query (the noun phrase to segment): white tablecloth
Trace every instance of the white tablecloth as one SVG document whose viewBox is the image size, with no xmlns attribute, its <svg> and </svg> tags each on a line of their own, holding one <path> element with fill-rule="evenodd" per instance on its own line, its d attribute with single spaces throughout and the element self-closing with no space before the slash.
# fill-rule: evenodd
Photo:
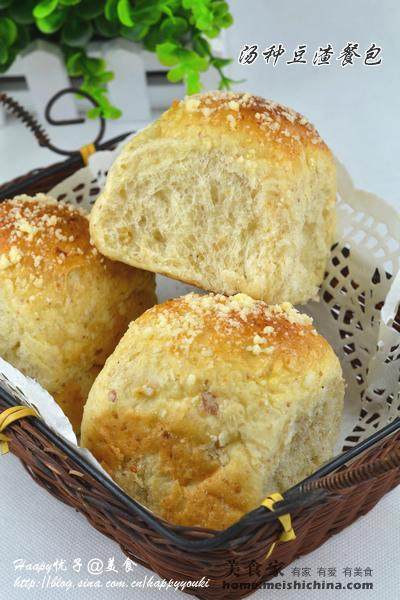
<svg viewBox="0 0 400 600">
<path fill-rule="evenodd" d="M 9 600 L 60 600 L 68 598 L 75 600 L 125 600 L 129 598 L 174 598 L 178 592 L 151 587 L 135 588 L 107 588 L 107 582 L 124 582 L 127 587 L 134 581 L 143 582 L 153 574 L 140 566 L 129 565 L 133 569 L 126 572 L 125 558 L 118 546 L 91 527 L 82 515 L 57 501 L 33 482 L 15 457 L 9 454 L 0 459 L 1 492 L 0 497 L 1 533 L 0 556 L 0 597 Z M 400 522 L 398 512 L 400 497 L 400 488 L 385 497 L 375 509 L 311 554 L 298 560 L 274 579 L 274 583 L 294 583 L 333 582 L 340 585 L 372 583 L 373 590 L 295 590 L 259 590 L 254 595 L 255 600 L 270 597 L 285 600 L 307 600 L 322 596 L 330 599 L 351 598 L 397 600 L 400 587 L 400 573 L 398 565 L 400 534 Z M 51 564 L 58 560 L 65 562 L 66 570 L 57 570 L 53 565 L 45 584 L 55 586 L 42 588 L 45 572 L 30 571 L 29 565 Z M 106 570 L 111 559 L 118 573 Z M 80 581 L 101 587 L 78 587 Z M 98 575 L 91 574 L 94 567 L 99 570 L 103 572 Z M 331 569 L 336 569 L 336 576 L 329 575 Z M 69 581 L 73 587 L 65 588 Z"/>
</svg>

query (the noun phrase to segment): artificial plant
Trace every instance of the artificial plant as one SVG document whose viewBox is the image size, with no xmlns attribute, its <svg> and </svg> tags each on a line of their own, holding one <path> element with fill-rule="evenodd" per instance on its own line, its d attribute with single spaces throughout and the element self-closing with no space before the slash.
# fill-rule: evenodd
<svg viewBox="0 0 400 600">
<path fill-rule="evenodd" d="M 219 0 L 5 0 L 0 0 L 0 72 L 6 72 L 18 54 L 33 40 L 46 38 L 60 46 L 64 55 L 69 76 L 82 78 L 81 88 L 97 100 L 99 107 L 88 112 L 93 117 L 101 114 L 107 118 L 119 118 L 120 110 L 111 104 L 107 95 L 107 84 L 114 76 L 103 59 L 90 57 L 87 52 L 87 46 L 91 39 L 111 39 L 121 37 L 143 45 L 147 50 L 156 53 L 161 63 L 171 68 L 166 75 L 171 82 L 184 81 L 189 94 L 198 92 L 201 88 L 200 73 L 213 66 L 220 75 L 220 89 L 229 89 L 232 82 L 224 73 L 224 68 L 232 61 L 214 56 L 208 39 L 216 37 L 222 29 L 230 26 L 233 20 L 227 2 Z"/>
</svg>

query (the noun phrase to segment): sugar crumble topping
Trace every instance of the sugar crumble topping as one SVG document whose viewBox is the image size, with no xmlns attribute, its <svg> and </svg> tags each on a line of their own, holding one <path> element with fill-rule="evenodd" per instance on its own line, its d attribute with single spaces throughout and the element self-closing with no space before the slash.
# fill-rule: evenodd
<svg viewBox="0 0 400 600">
<path fill-rule="evenodd" d="M 34 271 L 44 269 L 51 271 L 58 265 L 62 265 L 69 256 L 82 256 L 88 259 L 92 256 L 96 256 L 97 251 L 93 246 L 84 251 L 80 246 L 80 242 L 71 232 L 67 232 L 69 225 L 74 226 L 73 219 L 87 218 L 83 210 L 71 204 L 60 202 L 43 194 L 38 194 L 33 197 L 22 195 L 3 202 L 0 206 L 0 239 L 4 244 L 4 250 L 0 252 L 0 272 L 20 263 L 27 258 L 33 266 Z M 32 283 L 36 287 L 40 288 L 43 284 L 43 278 L 39 273 L 33 272 L 20 281 L 21 285 Z M 105 262 L 102 256 L 100 260 L 105 268 Z M 81 235 L 81 228 L 78 223 L 78 230 Z"/>
<path fill-rule="evenodd" d="M 302 134 L 313 144 L 323 143 L 321 138 L 315 128 L 305 117 L 293 110 L 274 101 L 244 93 L 221 91 L 212 91 L 187 97 L 180 103 L 188 113 L 201 113 L 204 118 L 209 119 L 213 114 L 223 111 L 227 111 L 227 122 L 232 129 L 236 129 L 238 122 L 244 118 L 241 113 L 242 109 L 253 109 L 255 119 L 262 130 L 274 132 L 276 141 L 281 143 L 285 140 L 300 144 L 301 140 L 297 126 L 301 127 Z"/>
<path fill-rule="evenodd" d="M 245 294 L 239 294 L 229 297 L 219 294 L 198 295 L 193 293 L 180 297 L 181 303 L 178 310 L 157 311 L 155 315 L 157 326 L 162 333 L 162 346 L 177 349 L 184 352 L 188 351 L 195 339 L 207 328 L 212 327 L 218 333 L 228 337 L 233 344 L 241 343 L 243 349 L 256 355 L 273 353 L 276 347 L 276 330 L 273 324 L 265 325 L 265 320 L 278 321 L 283 318 L 292 325 L 305 326 L 312 326 L 312 319 L 308 316 L 299 312 L 289 303 L 284 303 L 280 305 L 268 305 L 264 302 L 254 300 Z M 213 356 L 213 350 L 205 343 L 201 348 L 201 341 L 199 351 L 205 357 Z M 144 322 L 142 331 L 145 335 L 154 336 L 154 325 L 150 326 Z M 231 334 L 243 328 L 243 338 Z M 302 329 L 295 329 L 301 335 Z M 251 335 L 249 340 L 249 330 Z"/>
<path fill-rule="evenodd" d="M 153 397 L 156 391 L 154 387 L 150 385 L 145 385 L 143 386 L 142 387 L 142 391 L 145 396 L 149 397 Z"/>
</svg>

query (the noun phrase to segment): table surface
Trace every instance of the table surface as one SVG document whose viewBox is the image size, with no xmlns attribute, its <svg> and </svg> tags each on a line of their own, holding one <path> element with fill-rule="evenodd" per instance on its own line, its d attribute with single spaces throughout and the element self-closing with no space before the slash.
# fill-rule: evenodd
<svg viewBox="0 0 400 600">
<path fill-rule="evenodd" d="M 283 41 L 288 48 L 307 41 L 311 48 L 329 41 L 334 47 L 352 40 L 365 46 L 373 41 L 383 46 L 384 65 L 369 70 L 358 65 L 345 69 L 335 66 L 319 70 L 309 65 L 272 67 L 259 62 L 249 68 L 234 64 L 231 71 L 234 77 L 248 79 L 242 87 L 293 106 L 308 116 L 316 125 L 335 153 L 346 165 L 358 186 L 378 194 L 399 209 L 400 195 L 398 100 L 400 90 L 398 73 L 400 6 L 397 0 L 388 0 L 378 3 L 371 0 L 339 1 L 318 7 L 310 0 L 295 4 L 286 0 L 273 7 L 262 0 L 253 0 L 251 6 L 244 0 L 237 0 L 231 4 L 237 22 L 228 35 L 229 52 L 236 58 L 242 44 L 254 42 L 264 46 Z M 79 513 L 55 500 L 33 482 L 16 459 L 10 454 L 0 458 L 0 510 L 2 530 L 0 549 L 0 597 L 10 600 L 56 600 L 66 597 L 76 600 L 96 599 L 149 598 L 164 594 L 171 598 L 175 591 L 158 590 L 158 577 L 150 581 L 151 573 L 140 566 L 124 565 L 124 556 L 115 544 L 95 531 Z M 398 515 L 400 492 L 399 488 L 386 496 L 371 512 L 311 554 L 298 560 L 273 581 L 279 585 L 305 586 L 324 581 L 354 587 L 342 592 L 345 598 L 362 597 L 356 586 L 371 582 L 374 589 L 361 591 L 364 599 L 394 600 L 398 595 L 400 580 L 398 561 L 400 546 L 400 521 Z M 6 181 L 33 168 L 54 162 L 54 155 L 45 150 L 39 150 L 28 132 L 19 124 L 13 123 L 0 129 L 0 181 Z M 254 598 L 271 597 L 302 600 L 322 593 L 318 589 L 276 590 L 272 593 L 264 589 L 255 593 Z M 73 148 L 90 138 L 96 125 L 90 124 L 82 129 L 54 133 L 58 141 Z M 133 128 L 133 124 L 115 123 L 108 126 L 108 137 Z M 323 591 L 327 598 L 340 598 L 338 589 Z M 48 568 L 57 561 L 46 580 L 40 568 Z M 126 589 L 134 581 L 144 587 Z M 93 565 L 102 570 L 102 574 L 93 574 Z"/>
</svg>

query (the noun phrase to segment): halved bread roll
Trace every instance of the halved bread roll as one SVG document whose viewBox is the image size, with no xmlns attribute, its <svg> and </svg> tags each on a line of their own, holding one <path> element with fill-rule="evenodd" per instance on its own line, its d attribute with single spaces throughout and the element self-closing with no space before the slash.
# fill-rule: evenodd
<svg viewBox="0 0 400 600">
<path fill-rule="evenodd" d="M 207 290 L 229 294 L 244 292 L 255 298 L 274 303 L 284 301 L 303 303 L 314 297 L 322 280 L 335 229 L 334 207 L 336 190 L 335 164 L 331 153 L 311 124 L 299 114 L 276 103 L 246 94 L 213 92 L 178 101 L 157 121 L 129 141 L 111 168 L 104 191 L 95 204 L 91 217 L 91 236 L 98 249 L 107 256 L 133 266 L 164 274 Z"/>
</svg>

